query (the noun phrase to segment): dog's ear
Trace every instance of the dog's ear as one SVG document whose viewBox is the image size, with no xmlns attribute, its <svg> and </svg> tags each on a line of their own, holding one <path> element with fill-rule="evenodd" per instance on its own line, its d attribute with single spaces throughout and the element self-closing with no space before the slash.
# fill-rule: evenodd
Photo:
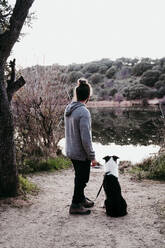
<svg viewBox="0 0 165 248">
<path fill-rule="evenodd" d="M 111 156 L 106 156 L 103 158 L 106 162 L 109 161 L 110 157 Z"/>
<path fill-rule="evenodd" d="M 119 157 L 114 155 L 115 156 L 112 156 L 114 161 L 115 161 L 116 163 L 117 159 L 119 159 Z"/>
</svg>

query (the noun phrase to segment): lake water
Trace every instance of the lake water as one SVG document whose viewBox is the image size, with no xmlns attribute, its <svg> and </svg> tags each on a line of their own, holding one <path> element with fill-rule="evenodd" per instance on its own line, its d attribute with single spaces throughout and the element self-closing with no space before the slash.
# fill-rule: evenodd
<svg viewBox="0 0 165 248">
<path fill-rule="evenodd" d="M 129 160 L 134 164 L 141 161 L 146 158 L 158 152 L 165 139 L 165 123 L 158 108 L 155 107 L 143 109 L 138 107 L 139 108 L 92 108 L 90 109 L 92 120 L 92 125 L 93 147 L 96 153 L 96 158 L 102 165 L 104 161 L 102 158 L 107 155 L 115 155 L 119 156 L 121 161 L 124 160 Z M 60 142 L 60 146 L 61 146 L 64 153 L 65 148 L 64 147 L 65 141 L 63 138 Z"/>
</svg>

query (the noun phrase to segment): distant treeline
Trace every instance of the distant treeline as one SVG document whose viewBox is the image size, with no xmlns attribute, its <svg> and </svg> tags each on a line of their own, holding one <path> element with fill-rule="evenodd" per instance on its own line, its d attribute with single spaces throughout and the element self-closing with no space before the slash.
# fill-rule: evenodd
<svg viewBox="0 0 165 248">
<path fill-rule="evenodd" d="M 119 58 L 114 61 L 109 59 L 103 59 L 98 61 L 94 61 L 89 63 L 79 64 L 72 64 L 68 66 L 53 65 L 51 66 L 37 66 L 25 69 L 29 74 L 35 72 L 33 76 L 40 78 L 44 70 L 44 75 L 54 73 L 54 71 L 58 71 L 58 78 L 60 72 L 60 77 L 64 80 L 68 89 L 72 88 L 78 78 L 83 77 L 87 78 L 91 84 L 94 90 L 93 100 L 99 101 L 102 100 L 110 100 L 121 101 L 125 99 L 127 100 L 144 99 L 163 98 L 165 95 L 165 58 L 159 59 L 142 58 L 142 59 Z M 44 76 L 44 77 L 46 81 L 46 76 Z M 53 84 L 53 80 L 51 83 Z"/>
</svg>

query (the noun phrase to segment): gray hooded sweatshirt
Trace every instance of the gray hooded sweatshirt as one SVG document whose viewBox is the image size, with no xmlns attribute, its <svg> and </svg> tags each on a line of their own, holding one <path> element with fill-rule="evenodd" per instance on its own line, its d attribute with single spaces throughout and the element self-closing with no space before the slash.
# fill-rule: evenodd
<svg viewBox="0 0 165 248">
<path fill-rule="evenodd" d="M 86 159 L 91 160 L 95 159 L 95 153 L 92 147 L 91 128 L 91 118 L 89 110 L 84 106 L 86 105 L 80 102 L 73 102 L 66 106 L 64 115 L 65 127 L 65 139 L 66 145 L 65 143 L 66 154 L 70 159 L 83 161 L 88 160 Z"/>
</svg>

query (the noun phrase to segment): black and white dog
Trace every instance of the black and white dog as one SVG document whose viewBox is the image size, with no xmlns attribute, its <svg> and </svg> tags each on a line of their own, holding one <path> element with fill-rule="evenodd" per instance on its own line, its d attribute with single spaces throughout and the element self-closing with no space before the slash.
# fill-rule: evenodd
<svg viewBox="0 0 165 248">
<path fill-rule="evenodd" d="M 122 196 L 121 192 L 121 188 L 118 179 L 118 166 L 117 161 L 118 157 L 116 156 L 107 156 L 103 158 L 105 160 L 105 164 L 104 167 L 105 173 L 103 182 L 103 186 L 105 193 L 106 196 L 105 205 L 107 215 L 113 217 L 118 217 L 123 216 L 127 214 L 127 204 L 125 200 Z"/>
</svg>

